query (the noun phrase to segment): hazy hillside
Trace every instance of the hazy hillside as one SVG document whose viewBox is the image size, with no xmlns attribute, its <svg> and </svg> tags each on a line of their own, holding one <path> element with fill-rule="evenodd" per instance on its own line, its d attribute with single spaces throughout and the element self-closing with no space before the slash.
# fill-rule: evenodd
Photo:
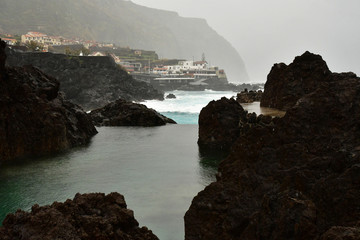
<svg viewBox="0 0 360 240">
<path fill-rule="evenodd" d="M 218 65 L 226 70 L 230 81 L 245 82 L 248 77 L 243 61 L 231 44 L 209 27 L 205 20 L 179 17 L 177 13 L 139 6 L 129 1 L 116 0 L 5 0 L 0 0 L 0 30 L 9 33 L 22 34 L 28 31 L 40 31 L 52 35 L 61 35 L 67 37 L 77 37 L 100 41 L 113 42 L 121 46 L 129 46 L 133 48 L 138 48 L 157 51 L 161 58 L 175 58 L 200 59 L 202 53 L 205 53 L 207 60 L 214 65 Z"/>
</svg>

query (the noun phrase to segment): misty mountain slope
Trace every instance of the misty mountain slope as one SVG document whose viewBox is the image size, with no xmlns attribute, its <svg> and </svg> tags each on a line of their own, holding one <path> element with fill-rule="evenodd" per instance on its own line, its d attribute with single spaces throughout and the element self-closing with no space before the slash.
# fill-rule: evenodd
<svg viewBox="0 0 360 240">
<path fill-rule="evenodd" d="M 65 37 L 79 37 L 85 39 L 117 43 L 116 45 L 149 50 L 155 50 L 162 58 L 171 58 L 200 59 L 202 54 L 205 53 L 206 59 L 212 64 L 225 69 L 230 81 L 243 82 L 249 79 L 243 62 L 240 56 L 231 44 L 213 30 L 205 20 L 200 19 L 180 17 L 177 13 L 140 6 L 129 1 L 117 0 L 18 0 L 0 0 L 0 31 L 16 34 L 23 34 L 29 31 L 40 31 L 52 35 L 61 35 Z"/>
</svg>

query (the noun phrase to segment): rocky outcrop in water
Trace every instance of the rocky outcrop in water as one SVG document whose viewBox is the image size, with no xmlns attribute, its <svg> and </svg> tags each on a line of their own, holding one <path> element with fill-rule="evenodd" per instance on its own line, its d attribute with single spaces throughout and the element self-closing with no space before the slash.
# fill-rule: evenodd
<svg viewBox="0 0 360 240">
<path fill-rule="evenodd" d="M 8 49 L 8 59 L 7 64 L 11 66 L 21 66 L 30 64 L 37 67 L 47 74 L 56 77 L 61 84 L 60 89 L 66 94 L 66 98 L 71 101 L 82 106 L 85 110 L 89 110 L 101 107 L 111 102 L 121 98 L 131 101 L 137 101 L 151 99 L 163 99 L 163 94 L 148 84 L 144 82 L 135 81 L 130 75 L 115 63 L 111 57 L 106 57 L 71 56 L 60 54 L 34 52 L 30 53 L 16 52 Z"/>
<path fill-rule="evenodd" d="M 275 64 L 268 75 L 266 85 L 265 83 L 264 92 L 261 101 L 261 107 L 269 107 L 284 110 L 291 108 L 300 98 L 314 91 L 330 80 L 331 73 L 326 63 L 320 55 L 316 55 L 306 51 L 304 54 L 295 58 L 293 62 L 288 66 L 283 63 Z"/>
<path fill-rule="evenodd" d="M 165 97 L 168 99 L 176 99 L 176 96 L 173 94 L 169 94 Z"/>
<path fill-rule="evenodd" d="M 154 110 L 146 107 L 145 105 L 130 102 L 120 99 L 107 105 L 102 108 L 94 110 L 89 114 L 93 121 L 96 126 L 142 126 L 146 127 L 155 126 L 160 126 L 164 125 L 168 123 L 176 124 L 176 122 L 160 114 Z"/>
<path fill-rule="evenodd" d="M 40 207 L 37 204 L 32 207 L 31 212 L 27 212 L 20 210 L 13 214 L 9 214 L 3 222 L 3 226 L 0 229 L 0 240 L 27 239 L 41 239 L 45 240 L 60 239 L 68 239 L 85 240 L 96 239 L 111 240 L 115 239 L 140 240 L 159 240 L 150 230 L 145 227 L 140 228 L 138 223 L 134 217 L 133 211 L 128 209 L 123 196 L 117 193 L 111 193 L 107 195 L 100 193 L 93 193 L 89 194 L 76 194 L 73 200 L 68 200 L 63 203 L 54 202 L 52 205 Z"/>
<path fill-rule="evenodd" d="M 262 97 L 263 92 L 261 90 L 255 91 L 251 91 L 253 90 L 248 91 L 246 88 L 245 90 L 237 94 L 237 99 L 236 97 L 237 102 L 242 103 L 252 103 L 256 101 L 260 101 Z"/>
<path fill-rule="evenodd" d="M 193 240 L 220 239 L 224 240 L 249 239 L 359 239 L 360 207 L 360 130 L 358 117 L 360 113 L 360 79 L 351 73 L 325 73 L 316 71 L 313 78 L 309 72 L 308 79 L 321 82 L 321 87 L 302 97 L 289 109 L 284 117 L 274 119 L 273 125 L 257 125 L 238 137 L 229 156 L 220 163 L 217 181 L 208 186 L 194 198 L 191 206 L 185 216 L 185 240 Z M 287 68 L 278 68 L 278 74 L 288 80 Z M 293 73 L 303 73 L 304 65 L 299 64 L 297 69 L 293 65 Z M 325 79 L 316 79 L 322 75 Z M 325 64 L 322 69 L 327 69 Z"/>
<path fill-rule="evenodd" d="M 258 116 L 254 113 L 249 113 L 243 109 L 241 105 L 236 100 L 223 97 L 219 100 L 210 102 L 207 106 L 202 109 L 199 116 L 199 134 L 198 143 L 200 151 L 205 153 L 208 152 L 228 152 L 233 144 L 241 133 L 248 132 L 249 128 L 258 125 L 264 125 L 271 124 L 272 121 L 272 117 L 262 115 Z"/>
<path fill-rule="evenodd" d="M 233 143 L 239 135 L 239 122 L 241 118 L 245 118 L 246 113 L 242 107 L 233 99 L 228 99 L 224 97 L 217 101 L 212 101 L 205 107 L 201 110 L 198 121 L 199 125 L 198 144 L 202 151 L 210 150 L 215 151 L 228 151 Z"/>
<path fill-rule="evenodd" d="M 59 92 L 59 82 L 55 79 L 43 73 L 38 69 L 31 66 L 24 67 L 5 67 L 0 73 L 0 146 L 0 162 L 9 161 L 16 158 L 54 153 L 72 147 L 86 144 L 97 132 L 90 119 L 80 107 L 64 99 Z M 1 61 L 6 58 L 2 47 L 0 57 Z"/>
</svg>

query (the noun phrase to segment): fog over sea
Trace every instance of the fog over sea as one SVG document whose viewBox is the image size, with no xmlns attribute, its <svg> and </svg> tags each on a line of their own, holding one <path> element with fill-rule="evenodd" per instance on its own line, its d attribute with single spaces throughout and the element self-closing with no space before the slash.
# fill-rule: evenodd
<svg viewBox="0 0 360 240">
<path fill-rule="evenodd" d="M 135 216 L 141 226 L 146 226 L 150 229 L 162 240 L 177 240 L 184 239 L 184 225 L 183 216 L 189 207 L 194 196 L 206 186 L 214 180 L 219 157 L 213 156 L 201 156 L 197 145 L 198 131 L 197 121 L 200 110 L 212 100 L 217 100 L 224 96 L 230 97 L 236 94 L 232 92 L 216 92 L 212 91 L 196 92 L 173 91 L 177 98 L 163 101 L 147 101 L 145 104 L 176 120 L 179 124 L 171 124 L 159 127 L 100 127 L 96 129 L 100 132 L 93 137 L 88 146 L 76 148 L 59 154 L 33 159 L 25 159 L 10 165 L 2 165 L 0 169 L 0 223 L 6 215 L 19 209 L 30 210 L 35 203 L 42 205 L 50 204 L 55 201 L 62 202 L 78 193 L 101 192 L 108 193 L 116 191 L 124 195 L 129 208 L 134 210 Z M 255 103 L 251 105 L 257 109 L 259 104 Z"/>
</svg>

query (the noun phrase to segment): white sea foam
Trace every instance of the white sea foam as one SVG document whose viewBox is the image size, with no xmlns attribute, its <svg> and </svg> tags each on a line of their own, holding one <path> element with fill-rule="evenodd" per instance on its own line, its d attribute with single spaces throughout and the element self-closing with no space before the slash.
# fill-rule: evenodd
<svg viewBox="0 0 360 240">
<path fill-rule="evenodd" d="M 174 119 L 177 123 L 184 124 L 197 124 L 199 114 L 202 108 L 206 106 L 209 102 L 213 100 L 217 100 L 223 97 L 229 98 L 236 95 L 236 93 L 227 91 L 214 91 L 210 90 L 200 91 L 179 91 L 175 90 L 177 91 L 166 92 L 165 95 L 166 96 L 171 93 L 175 95 L 177 99 L 165 99 L 164 101 L 154 100 L 150 100 L 143 103 L 148 107 L 152 108 L 170 118 Z"/>
<path fill-rule="evenodd" d="M 237 94 L 233 92 L 223 91 L 217 91 L 207 90 L 205 91 L 178 91 L 166 92 L 165 95 L 166 96 L 171 93 L 175 95 L 177 99 L 165 99 L 164 101 L 152 100 L 147 101 L 144 103 L 147 107 L 152 108 L 159 112 L 167 112 L 190 113 L 200 113 L 201 109 L 207 105 L 211 101 L 220 99 L 221 97 L 225 97 L 229 98 Z"/>
</svg>

